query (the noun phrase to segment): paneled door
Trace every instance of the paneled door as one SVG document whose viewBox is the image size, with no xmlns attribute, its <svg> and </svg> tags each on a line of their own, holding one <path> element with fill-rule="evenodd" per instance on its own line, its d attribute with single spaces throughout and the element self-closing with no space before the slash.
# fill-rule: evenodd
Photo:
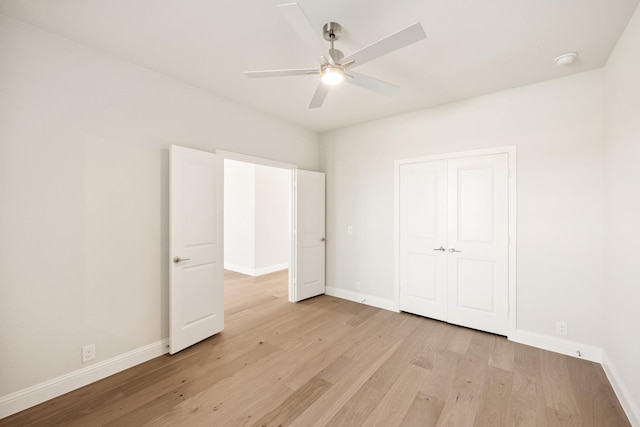
<svg viewBox="0 0 640 427">
<path fill-rule="evenodd" d="M 508 190 L 509 186 L 508 157 L 507 153 L 403 164 L 399 167 L 399 206 L 400 236 L 399 255 L 400 306 L 401 310 L 489 332 L 506 335 L 508 331 L 508 275 L 509 215 Z"/>
<path fill-rule="evenodd" d="M 326 293 L 325 292 L 325 174 L 321 172 L 294 170 L 294 210 L 293 259 L 291 271 L 293 283 L 293 294 L 289 299 L 295 302 Z"/>
<path fill-rule="evenodd" d="M 400 310 L 440 320 L 447 321 L 447 254 L 446 250 L 447 240 L 447 160 L 406 164 L 400 166 L 400 269 Z"/>
<path fill-rule="evenodd" d="M 508 330 L 508 154 L 497 154 L 448 160 L 448 216 L 449 220 L 448 235 L 448 321 L 452 323 L 499 334 L 506 335 Z"/>
<path fill-rule="evenodd" d="M 221 331 L 224 325 L 223 238 L 223 158 L 214 154 L 178 146 L 171 146 L 170 207 L 170 354 L 175 353 Z"/>
</svg>

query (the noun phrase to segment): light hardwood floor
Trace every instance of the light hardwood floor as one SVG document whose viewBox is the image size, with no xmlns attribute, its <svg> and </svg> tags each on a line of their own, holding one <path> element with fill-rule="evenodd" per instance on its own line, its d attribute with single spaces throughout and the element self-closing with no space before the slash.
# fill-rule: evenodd
<svg viewBox="0 0 640 427">
<path fill-rule="evenodd" d="M 323 295 L 297 304 L 287 303 L 286 270 L 257 278 L 226 272 L 225 331 L 174 356 L 168 354 L 0 421 L 1 426 L 242 426 L 361 426 L 617 426 L 629 425 L 600 365 L 510 342 L 505 338 L 403 313 L 399 314 Z"/>
</svg>

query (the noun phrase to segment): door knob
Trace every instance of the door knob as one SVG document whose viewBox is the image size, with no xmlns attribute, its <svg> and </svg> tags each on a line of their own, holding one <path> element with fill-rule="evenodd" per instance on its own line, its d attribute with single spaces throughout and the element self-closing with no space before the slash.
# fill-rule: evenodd
<svg viewBox="0 0 640 427">
<path fill-rule="evenodd" d="M 436 251 L 440 251 L 444 252 L 446 249 L 444 247 L 440 246 L 439 248 L 435 248 L 432 250 Z"/>
<path fill-rule="evenodd" d="M 173 262 L 176 264 L 177 264 L 183 261 L 187 261 L 191 259 L 189 258 L 181 258 L 177 256 L 173 258 Z"/>
<path fill-rule="evenodd" d="M 451 253 L 458 252 L 462 252 L 458 250 L 457 250 L 454 248 L 450 248 L 449 251 Z"/>
<path fill-rule="evenodd" d="M 320 242 L 325 242 L 326 240 L 325 236 L 324 238 L 323 236 L 320 240 L 322 241 Z"/>
</svg>

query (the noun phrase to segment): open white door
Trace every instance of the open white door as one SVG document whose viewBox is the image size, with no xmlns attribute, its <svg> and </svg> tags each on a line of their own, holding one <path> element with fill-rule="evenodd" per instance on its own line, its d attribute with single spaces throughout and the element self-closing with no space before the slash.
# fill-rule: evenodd
<svg viewBox="0 0 640 427">
<path fill-rule="evenodd" d="M 221 331 L 224 325 L 223 238 L 223 158 L 214 154 L 173 145 L 171 149 L 170 208 L 170 353 L 173 354 Z"/>
<path fill-rule="evenodd" d="M 294 224 L 291 277 L 290 300 L 296 302 L 325 293 L 325 174 L 321 172 L 316 172 L 301 170 L 294 170 L 294 200 L 293 205 L 294 209 L 293 218 Z"/>
</svg>

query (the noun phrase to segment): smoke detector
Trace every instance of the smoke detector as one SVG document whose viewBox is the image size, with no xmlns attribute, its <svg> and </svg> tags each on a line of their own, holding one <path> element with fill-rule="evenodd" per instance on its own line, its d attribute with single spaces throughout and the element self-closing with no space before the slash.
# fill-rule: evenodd
<svg viewBox="0 0 640 427">
<path fill-rule="evenodd" d="M 579 55 L 575 52 L 570 52 L 559 56 L 555 59 L 555 63 L 559 66 L 566 66 L 571 64 L 575 61 L 578 56 Z"/>
</svg>

